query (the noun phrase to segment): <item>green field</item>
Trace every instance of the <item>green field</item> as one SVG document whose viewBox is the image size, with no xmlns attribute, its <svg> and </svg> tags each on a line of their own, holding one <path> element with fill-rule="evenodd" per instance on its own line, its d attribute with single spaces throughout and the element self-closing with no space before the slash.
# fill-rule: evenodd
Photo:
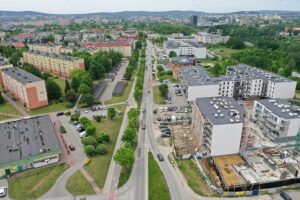
<svg viewBox="0 0 300 200">
<path fill-rule="evenodd" d="M 12 115 L 21 116 L 21 115 L 11 104 L 7 103 L 2 103 L 4 104 L 0 104 L 0 121 L 2 120 L 6 120 L 14 118 L 17 118 L 13 116 L 8 116 L 4 114 Z"/>
<path fill-rule="evenodd" d="M 67 106 L 66 108 L 67 103 L 65 102 L 60 102 L 62 103 L 57 103 L 51 104 L 45 107 L 39 108 L 29 111 L 30 114 L 33 115 L 37 115 L 47 113 L 62 111 L 68 110 Z"/>
<path fill-rule="evenodd" d="M 78 171 L 70 177 L 66 185 L 66 189 L 73 195 L 75 196 L 80 195 L 86 195 L 95 194 L 95 191 L 94 191 L 92 186 L 91 185 L 86 179 L 80 171 Z"/>
<path fill-rule="evenodd" d="M 148 181 L 149 193 L 148 191 L 149 196 L 148 200 L 167 200 L 171 199 L 171 198 L 168 186 L 163 174 L 152 154 L 150 151 L 148 154 L 148 175 L 149 173 Z"/>
<path fill-rule="evenodd" d="M 110 143 L 107 145 L 108 149 L 108 153 L 105 155 L 101 155 L 95 156 L 91 158 L 91 162 L 86 166 L 84 167 L 87 171 L 94 179 L 99 188 L 103 188 L 105 183 L 106 178 L 109 167 L 112 157 L 115 146 L 119 132 L 122 122 L 124 114 L 123 114 L 119 116 L 118 116 L 113 120 L 109 120 L 105 118 L 99 123 L 93 121 L 93 124 L 96 126 L 97 132 L 104 132 L 110 135 Z M 127 107 L 124 105 L 120 105 L 118 106 L 114 106 L 115 108 L 123 113 L 124 113 L 125 109 Z"/>
<path fill-rule="evenodd" d="M 61 163 L 55 165 L 44 168 L 31 170 L 33 171 L 24 172 L 24 174 L 19 174 L 13 177 L 8 180 L 9 190 L 8 189 L 10 198 L 19 200 L 23 200 L 36 199 L 40 197 L 48 191 L 49 191 L 54 184 L 58 177 L 68 168 L 66 164 L 65 163 Z"/>
<path fill-rule="evenodd" d="M 52 80 L 58 84 L 60 86 L 62 94 L 63 94 L 64 97 L 65 94 L 65 87 L 66 83 L 65 85 L 65 80 L 60 78 L 53 78 Z"/>
<path fill-rule="evenodd" d="M 186 179 L 188 184 L 194 192 L 202 196 L 218 196 L 217 194 L 210 189 L 206 182 L 204 177 L 202 176 L 193 160 L 176 160 L 179 168 Z"/>
<path fill-rule="evenodd" d="M 224 47 L 219 47 L 217 48 L 211 48 L 210 50 L 214 51 L 215 53 L 219 55 L 223 58 L 229 58 L 232 54 L 237 52 L 242 50 L 238 50 Z"/>
<path fill-rule="evenodd" d="M 116 103 L 123 102 L 127 101 L 128 97 L 133 85 L 133 80 L 129 80 L 131 81 L 127 81 L 127 82 L 123 95 L 116 97 L 113 96 L 110 100 L 108 100 L 104 101 L 105 105 L 113 104 Z"/>
<path fill-rule="evenodd" d="M 159 89 L 159 85 L 155 85 L 157 86 L 153 86 L 153 99 L 155 104 L 165 104 L 165 100 L 161 95 Z"/>
<path fill-rule="evenodd" d="M 118 184 L 118 188 L 123 186 L 128 180 L 131 174 L 132 168 L 134 166 L 129 166 L 127 170 L 124 170 L 126 169 L 122 167 L 122 169 L 120 175 Z"/>
</svg>

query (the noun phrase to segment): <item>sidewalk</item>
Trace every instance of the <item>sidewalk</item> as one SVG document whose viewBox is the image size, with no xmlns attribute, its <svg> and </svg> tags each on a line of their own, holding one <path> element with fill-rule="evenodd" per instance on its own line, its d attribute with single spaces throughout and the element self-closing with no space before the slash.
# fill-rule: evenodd
<svg viewBox="0 0 300 200">
<path fill-rule="evenodd" d="M 14 107 L 21 113 L 21 115 L 25 116 L 29 116 L 29 115 L 25 109 L 23 108 L 25 107 L 23 107 L 13 100 L 8 95 L 4 93 L 2 93 L 3 98 L 8 102 Z"/>
</svg>

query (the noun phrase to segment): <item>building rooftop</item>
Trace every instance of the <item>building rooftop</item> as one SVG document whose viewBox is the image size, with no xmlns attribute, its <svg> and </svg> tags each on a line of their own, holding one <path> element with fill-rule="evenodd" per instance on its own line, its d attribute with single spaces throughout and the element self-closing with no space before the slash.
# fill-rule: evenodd
<svg viewBox="0 0 300 200">
<path fill-rule="evenodd" d="M 49 115 L 43 115 L 45 116 L 40 116 L 28 118 L 2 123 L 0 123 L 0 138 L 1 136 L 0 145 L 0 165 L 24 159 L 29 159 L 30 157 L 37 156 L 41 154 L 53 151 L 59 151 L 60 149 L 56 135 Z"/>
<path fill-rule="evenodd" d="M 2 70 L 2 73 L 4 73 L 9 76 L 21 83 L 24 84 L 35 82 L 44 80 L 28 72 L 23 70 L 23 69 L 16 67 L 10 67 L 12 68 L 7 68 Z"/>
<path fill-rule="evenodd" d="M 288 100 L 284 99 L 265 99 L 261 100 L 257 100 L 257 102 L 265 106 L 267 110 L 268 110 L 272 113 L 278 117 L 285 119 L 291 119 L 300 118 L 300 108 L 297 106 L 291 104 Z"/>
<path fill-rule="evenodd" d="M 219 81 L 215 81 L 217 80 L 214 78 L 211 79 L 206 69 L 202 67 L 198 66 L 192 66 L 190 67 L 180 67 L 179 72 L 180 72 L 180 76 L 184 83 L 189 86 L 208 85 L 217 85 Z"/>
<path fill-rule="evenodd" d="M 200 48 L 204 48 L 200 43 L 192 41 L 179 41 L 173 40 L 169 40 L 167 41 L 166 42 L 166 47 L 170 49 L 173 49 L 181 47 L 191 47 Z"/>
<path fill-rule="evenodd" d="M 81 58 L 70 56 L 63 55 L 59 54 L 55 54 L 48 52 L 32 51 L 28 51 L 28 53 L 29 53 L 42 56 L 50 57 L 58 59 L 70 61 L 74 61 L 82 59 L 83 58 Z"/>
<path fill-rule="evenodd" d="M 197 98 L 196 100 L 196 104 L 200 110 L 212 125 L 217 125 L 236 123 L 243 123 L 243 119 L 244 109 L 242 105 L 238 103 L 239 102 L 230 97 L 214 97 L 212 98 Z"/>
<path fill-rule="evenodd" d="M 172 63 L 185 64 L 192 64 L 196 61 L 196 57 L 184 56 L 179 56 L 171 58 Z"/>
<path fill-rule="evenodd" d="M 236 75 L 247 77 L 249 78 L 247 79 L 255 79 L 253 78 L 268 80 L 275 82 L 293 82 L 293 81 L 286 78 L 278 75 L 274 73 L 270 72 L 254 67 L 244 64 L 240 64 L 238 65 L 232 66 L 228 66 L 227 69 L 227 74 Z"/>
</svg>

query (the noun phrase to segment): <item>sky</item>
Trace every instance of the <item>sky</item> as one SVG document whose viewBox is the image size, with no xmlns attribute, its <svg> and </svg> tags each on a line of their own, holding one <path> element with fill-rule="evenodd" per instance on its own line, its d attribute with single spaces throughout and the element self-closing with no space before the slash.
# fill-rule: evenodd
<svg viewBox="0 0 300 200">
<path fill-rule="evenodd" d="M 82 13 L 103 12 L 132 11 L 156 11 L 179 10 L 188 10 L 210 12 L 227 12 L 238 11 L 261 10 L 287 10 L 300 11 L 300 0 L 0 0 L 0 10 L 19 11 L 36 11 L 49 13 L 72 14 Z"/>
</svg>

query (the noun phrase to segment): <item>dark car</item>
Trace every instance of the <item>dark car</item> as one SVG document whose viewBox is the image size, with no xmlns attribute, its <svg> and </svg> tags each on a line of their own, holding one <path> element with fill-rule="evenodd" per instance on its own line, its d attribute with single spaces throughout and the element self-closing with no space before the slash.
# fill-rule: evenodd
<svg viewBox="0 0 300 200">
<path fill-rule="evenodd" d="M 164 158 L 162 154 L 157 154 L 157 156 L 159 160 L 160 161 L 164 161 Z"/>
<path fill-rule="evenodd" d="M 81 132 L 85 131 L 84 127 L 82 126 L 81 126 L 77 128 L 77 131 L 81 133 Z"/>
<path fill-rule="evenodd" d="M 75 121 L 74 120 L 73 125 L 76 126 L 81 123 L 79 121 Z"/>
<path fill-rule="evenodd" d="M 165 125 L 164 125 L 159 125 L 160 130 L 161 129 L 165 129 L 169 127 Z"/>
<path fill-rule="evenodd" d="M 64 112 L 59 112 L 55 115 L 58 116 L 63 116 L 64 114 Z"/>
<path fill-rule="evenodd" d="M 160 131 L 164 132 L 170 132 L 172 130 L 169 128 L 165 128 Z"/>
<path fill-rule="evenodd" d="M 289 196 L 291 195 L 289 195 L 285 192 L 281 191 L 283 192 L 280 192 L 280 195 L 283 199 L 287 200 L 291 200 L 293 199 Z"/>
<path fill-rule="evenodd" d="M 161 135 L 162 138 L 166 138 L 171 136 L 171 134 L 163 133 Z"/>
<path fill-rule="evenodd" d="M 146 108 L 143 108 L 142 112 L 145 113 L 146 113 Z"/>
<path fill-rule="evenodd" d="M 153 113 L 156 114 L 157 112 L 156 108 L 155 110 L 154 108 Z"/>
<path fill-rule="evenodd" d="M 169 123 L 167 122 L 161 122 L 160 125 L 169 125 Z"/>
<path fill-rule="evenodd" d="M 146 129 L 146 125 L 144 123 L 142 126 L 143 131 L 144 130 Z"/>
<path fill-rule="evenodd" d="M 69 149 L 72 151 L 75 151 L 75 147 L 73 145 L 69 145 Z"/>
</svg>

